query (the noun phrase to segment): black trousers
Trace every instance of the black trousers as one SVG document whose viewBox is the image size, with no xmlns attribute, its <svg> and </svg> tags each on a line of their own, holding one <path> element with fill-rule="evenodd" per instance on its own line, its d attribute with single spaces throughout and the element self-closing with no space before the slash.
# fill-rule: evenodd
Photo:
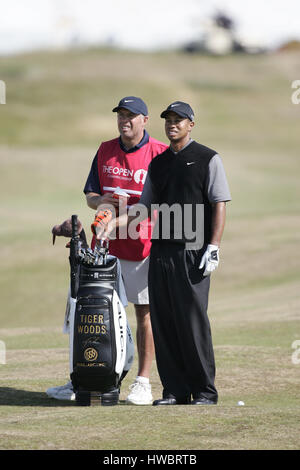
<svg viewBox="0 0 300 470">
<path fill-rule="evenodd" d="M 215 378 L 215 363 L 210 324 L 207 313 L 210 277 L 203 277 L 203 270 L 198 270 L 203 250 L 187 250 L 179 244 L 153 242 L 150 255 L 149 276 L 148 280 L 150 304 L 150 310 L 158 371 L 163 387 L 163 397 L 170 393 L 179 399 L 187 397 L 203 397 L 217 401 L 218 395 L 214 384 Z"/>
</svg>

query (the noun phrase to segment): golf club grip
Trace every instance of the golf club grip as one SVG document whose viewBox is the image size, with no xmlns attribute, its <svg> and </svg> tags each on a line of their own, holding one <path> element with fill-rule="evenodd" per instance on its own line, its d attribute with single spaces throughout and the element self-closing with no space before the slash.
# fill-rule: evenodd
<svg viewBox="0 0 300 470">
<path fill-rule="evenodd" d="M 73 214 L 71 218 L 72 222 L 72 236 L 70 244 L 70 251 L 71 283 L 71 294 L 72 298 L 76 298 L 78 287 L 78 265 L 77 261 L 78 243 L 78 216 Z"/>
<path fill-rule="evenodd" d="M 76 215 L 72 215 L 72 238 L 75 238 L 77 236 L 78 232 L 78 216 Z"/>
</svg>

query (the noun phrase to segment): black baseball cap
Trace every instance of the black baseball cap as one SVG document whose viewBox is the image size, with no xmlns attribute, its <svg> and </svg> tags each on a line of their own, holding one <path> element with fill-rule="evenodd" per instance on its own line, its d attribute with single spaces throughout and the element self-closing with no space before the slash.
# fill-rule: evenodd
<svg viewBox="0 0 300 470">
<path fill-rule="evenodd" d="M 142 114 L 146 116 L 148 116 L 148 110 L 146 105 L 142 99 L 134 96 L 129 96 L 121 99 L 117 107 L 116 107 L 111 111 L 116 112 L 118 112 L 120 108 L 124 108 L 136 114 Z"/>
<path fill-rule="evenodd" d="M 169 112 L 173 112 L 177 114 L 182 117 L 190 119 L 192 121 L 194 121 L 194 113 L 192 109 L 189 104 L 186 103 L 181 101 L 175 101 L 168 106 L 165 111 L 162 112 L 160 116 L 161 118 L 165 118 Z"/>
</svg>

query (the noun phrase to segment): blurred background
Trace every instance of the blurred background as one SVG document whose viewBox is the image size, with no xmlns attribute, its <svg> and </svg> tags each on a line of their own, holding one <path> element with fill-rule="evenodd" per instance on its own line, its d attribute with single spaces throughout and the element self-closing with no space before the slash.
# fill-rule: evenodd
<svg viewBox="0 0 300 470">
<path fill-rule="evenodd" d="M 5 54 L 16 52 L 50 48 L 54 49 L 70 47 L 105 46 L 145 51 L 164 50 L 198 44 L 199 49 L 207 48 L 211 51 L 229 52 L 232 47 L 231 40 L 233 39 L 237 47 L 252 51 L 265 48 L 273 49 L 288 41 L 299 40 L 299 2 L 295 0 L 273 0 L 266 2 L 259 1 L 243 2 L 236 0 L 187 0 L 183 2 L 176 0 L 163 0 L 141 1 L 137 0 L 102 2 L 98 0 L 28 0 L 12 0 L 8 2 L 1 0 L 0 52 Z"/>
<path fill-rule="evenodd" d="M 66 345 L 67 338 L 60 335 L 69 276 L 68 255 L 64 240 L 59 239 L 52 245 L 51 228 L 76 212 L 88 232 L 94 213 L 86 206 L 83 189 L 93 157 L 101 141 L 117 137 L 116 117 L 111 111 L 122 97 L 131 94 L 141 96 L 149 106 L 150 118 L 148 130 L 153 137 L 166 142 L 160 112 L 171 102 L 178 99 L 189 102 L 195 110 L 196 123 L 193 138 L 217 150 L 222 156 L 232 192 L 222 249 L 220 268 L 216 274 L 210 310 L 217 344 L 240 342 L 264 344 L 271 335 L 273 344 L 284 344 L 289 351 L 291 342 L 300 335 L 296 321 L 298 313 L 299 253 L 299 120 L 300 106 L 292 103 L 292 82 L 300 77 L 300 2 L 291 0 L 241 2 L 237 0 L 201 1 L 120 1 L 102 2 L 91 0 L 11 0 L 0 2 L 0 79 L 5 85 L 5 104 L 0 104 L 0 187 L 1 199 L 0 236 L 1 270 L 0 277 L 1 333 L 4 337 L 7 328 L 15 328 L 9 343 L 11 347 L 22 344 L 22 328 L 51 328 L 55 334 L 52 342 L 48 329 L 41 341 L 41 331 L 32 331 L 30 345 Z"/>
</svg>

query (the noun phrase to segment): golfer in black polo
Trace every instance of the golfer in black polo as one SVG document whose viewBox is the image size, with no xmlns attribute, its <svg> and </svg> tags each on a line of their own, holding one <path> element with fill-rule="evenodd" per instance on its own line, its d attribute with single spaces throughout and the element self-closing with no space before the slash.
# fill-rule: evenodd
<svg viewBox="0 0 300 470">
<path fill-rule="evenodd" d="M 148 209 L 155 207 L 176 207 L 182 210 L 184 220 L 192 226 L 184 227 L 182 219 L 164 217 L 164 210 L 160 214 L 158 228 L 154 231 L 150 256 L 149 279 L 150 310 L 158 370 L 163 387 L 162 399 L 155 400 L 152 405 L 170 405 L 181 404 L 208 405 L 217 403 L 218 395 L 215 386 L 215 364 L 210 325 L 207 314 L 210 274 L 219 264 L 219 248 L 225 223 L 226 202 L 231 198 L 222 161 L 217 152 L 191 139 L 190 134 L 194 126 L 194 112 L 187 103 L 175 101 L 160 116 L 165 119 L 165 132 L 170 141 L 170 147 L 151 162 L 140 203 L 146 205 Z M 188 237 L 182 228 L 189 228 L 188 234 L 194 233 L 194 238 Z M 163 223 L 168 219 L 167 230 L 162 229 Z M 184 216 L 188 210 L 189 218 Z"/>
</svg>

